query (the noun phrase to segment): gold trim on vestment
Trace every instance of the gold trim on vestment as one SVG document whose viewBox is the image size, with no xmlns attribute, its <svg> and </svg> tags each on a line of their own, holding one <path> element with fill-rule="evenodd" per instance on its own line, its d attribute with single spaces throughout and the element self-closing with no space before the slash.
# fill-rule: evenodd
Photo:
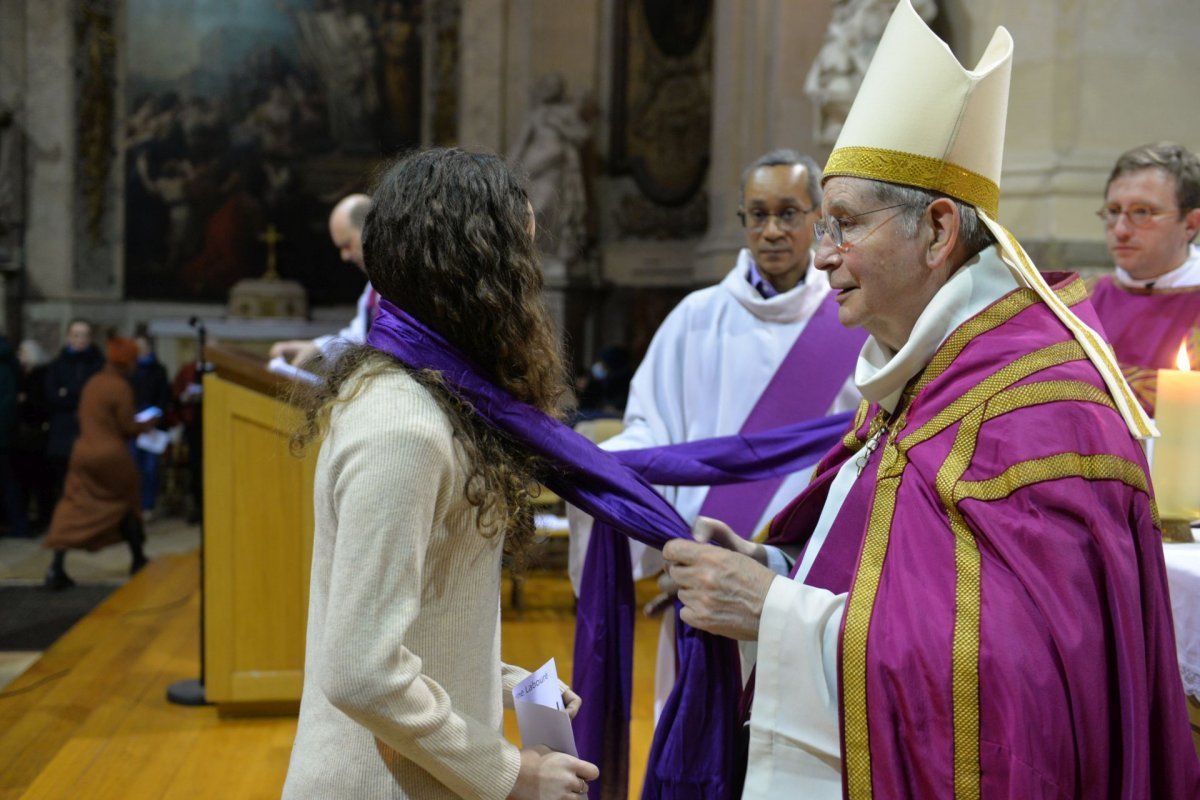
<svg viewBox="0 0 1200 800">
<path fill-rule="evenodd" d="M 1107 390 L 1083 381 L 1069 380 L 1046 380 L 1013 387 L 1002 392 L 987 401 L 985 421 L 992 419 L 1015 410 L 1052 402 L 1071 401 L 1093 403 L 1116 411 L 1116 406 Z"/>
<path fill-rule="evenodd" d="M 1116 480 L 1134 489 L 1148 493 L 1149 489 L 1144 469 L 1133 461 L 1110 454 L 1086 455 L 1070 452 L 1028 460 L 1012 465 L 999 475 L 989 479 L 961 482 L 956 493 L 959 500 L 993 501 L 1003 499 L 1020 489 L 1036 483 L 1072 477 L 1078 477 L 1093 481 L 1106 480 Z"/>
<path fill-rule="evenodd" d="M 1155 436 L 1157 432 L 1128 385 L 1109 345 L 1071 311 L 1048 286 L 1012 233 L 992 219 L 992 224 L 1002 232 L 1007 240 L 1008 248 L 1001 248 L 1017 256 L 1019 269 L 1026 281 L 1033 287 L 1045 287 L 1048 291 L 1038 293 L 1055 314 L 1068 328 L 1074 337 L 1083 344 L 1093 362 L 1113 394 L 1118 408 L 1136 436 L 1143 439 Z"/>
<path fill-rule="evenodd" d="M 852 451 L 856 451 L 864 444 L 865 440 L 858 437 L 857 432 L 862 426 L 866 419 L 870 404 L 866 399 L 862 399 L 858 407 L 852 425 L 843 438 L 842 445 L 846 448 Z"/>
<path fill-rule="evenodd" d="M 997 217 L 1000 192 L 998 184 L 985 176 L 944 160 L 906 152 L 873 147 L 847 146 L 832 151 L 822 175 L 822 180 L 839 175 L 863 178 L 917 187 L 942 193 L 984 210 L 993 217 Z"/>
<path fill-rule="evenodd" d="M 981 611 L 981 557 L 973 534 L 955 503 L 955 488 L 972 461 L 979 431 L 984 421 L 986 405 L 974 409 L 961 421 L 950 451 L 935 479 L 937 491 L 947 512 L 951 531 L 955 539 L 955 617 L 951 656 L 953 733 L 954 797 L 960 800 L 979 800 L 981 792 L 979 666 Z"/>
<path fill-rule="evenodd" d="M 843 744 L 848 796 L 855 800 L 873 797 L 867 693 L 867 665 L 866 652 L 870 621 L 887 551 L 901 475 L 906 463 L 890 438 L 884 446 L 881 460 L 890 451 L 895 457 L 891 463 L 893 470 L 887 475 L 879 473 L 869 522 L 852 589 L 845 608 L 842 647 L 842 672 L 844 735 Z"/>
<path fill-rule="evenodd" d="M 1042 348 L 1012 361 L 977 384 L 919 428 L 904 436 L 907 410 L 915 394 L 906 392 L 881 449 L 875 492 L 862 550 L 844 615 L 842 646 L 843 751 L 848 796 L 854 800 L 873 797 L 867 688 L 867 646 L 873 611 L 886 559 L 900 483 L 908 463 L 908 450 L 962 420 L 949 456 L 939 471 L 935 482 L 955 535 L 956 613 L 952 647 L 953 749 L 956 796 L 975 800 L 981 796 L 979 681 L 979 662 L 982 578 L 981 559 L 974 536 L 957 509 L 958 487 L 973 457 L 978 430 L 984 421 L 1022 407 L 1060 400 L 1083 400 L 1115 408 L 1108 393 L 1082 381 L 1054 380 L 1016 386 L 1012 385 L 1042 370 L 1088 357 L 1080 344 L 1072 339 Z M 996 304 L 991 318 L 980 314 L 976 335 L 990 329 L 1036 301 L 1017 292 L 1006 305 Z M 880 410 L 871 427 L 887 415 Z M 959 353 L 967 342 L 956 344 Z"/>
<path fill-rule="evenodd" d="M 905 452 L 913 446 L 929 439 L 960 420 L 973 409 L 1013 384 L 1043 370 L 1073 361 L 1084 360 L 1087 356 L 1082 346 L 1072 338 L 1029 353 L 1009 363 L 977 383 L 938 412 L 930 419 L 900 441 L 899 446 Z"/>
<path fill-rule="evenodd" d="M 938 349 L 914 385 L 914 393 L 921 391 L 933 380 L 940 376 L 974 338 L 995 328 L 1041 300 L 1039 296 L 1033 289 L 1023 288 L 1010 293 L 958 327 Z M 1073 306 L 1087 298 L 1087 291 L 1082 281 L 1074 280 L 1055 292 L 1067 306 Z"/>
</svg>

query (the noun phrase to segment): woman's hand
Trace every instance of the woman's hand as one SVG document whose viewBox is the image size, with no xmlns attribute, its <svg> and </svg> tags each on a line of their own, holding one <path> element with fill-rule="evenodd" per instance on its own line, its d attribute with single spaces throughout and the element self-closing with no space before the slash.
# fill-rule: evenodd
<svg viewBox="0 0 1200 800">
<path fill-rule="evenodd" d="M 569 718 L 574 719 L 580 709 L 582 702 L 581 697 L 567 686 L 562 693 L 562 700 L 565 710 L 568 714 Z"/>
<path fill-rule="evenodd" d="M 521 766 L 515 786 L 508 796 L 510 800 L 578 800 L 587 794 L 587 781 L 594 780 L 599 776 L 599 770 L 595 765 L 563 753 L 554 752 L 543 746 L 521 750 Z"/>
</svg>

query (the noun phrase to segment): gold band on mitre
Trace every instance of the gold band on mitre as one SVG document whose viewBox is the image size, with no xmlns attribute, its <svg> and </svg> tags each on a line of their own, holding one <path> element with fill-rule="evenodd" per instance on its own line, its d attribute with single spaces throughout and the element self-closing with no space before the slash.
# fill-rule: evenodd
<svg viewBox="0 0 1200 800">
<path fill-rule="evenodd" d="M 986 177 L 949 162 L 916 154 L 879 148 L 859 146 L 847 146 L 833 151 L 823 172 L 823 180 L 835 176 L 857 177 L 911 186 L 945 194 L 982 210 L 992 217 L 997 217 L 1001 189 L 995 182 Z"/>
</svg>

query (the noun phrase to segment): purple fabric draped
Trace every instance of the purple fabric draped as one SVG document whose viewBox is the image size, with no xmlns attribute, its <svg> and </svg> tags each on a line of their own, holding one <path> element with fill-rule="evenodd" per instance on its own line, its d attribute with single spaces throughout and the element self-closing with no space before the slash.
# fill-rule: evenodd
<svg viewBox="0 0 1200 800">
<path fill-rule="evenodd" d="M 575 720 L 576 743 L 580 754 L 601 766 L 601 777 L 591 785 L 589 795 L 594 800 L 627 797 L 629 738 L 628 734 L 633 661 L 633 632 L 636 609 L 628 544 L 609 524 L 596 520 L 589 543 L 577 612 L 573 682 L 575 690 L 588 699 Z M 710 764 L 707 749 L 681 745 L 688 730 L 712 730 L 710 745 L 723 754 L 731 754 L 740 684 L 736 646 L 728 640 L 702 635 L 677 620 L 680 675 L 659 719 L 643 792 L 644 797 L 722 797 L 728 792 L 728 764 Z M 812 465 L 840 439 L 852 415 L 843 413 L 749 436 L 736 435 L 668 446 L 611 452 L 613 457 L 655 485 L 730 485 L 744 481 L 776 478 Z M 687 794 L 672 789 L 677 786 L 687 787 Z"/>
<path fill-rule="evenodd" d="M 818 419 L 826 413 L 853 370 L 866 337 L 865 330 L 844 327 L 838 320 L 836 293 L 831 292 L 823 301 L 801 332 L 745 420 L 738 433 L 749 434 L 771 430 L 801 420 Z M 782 484 L 786 474 L 755 481 L 716 487 L 706 493 L 699 515 L 721 519 L 743 538 L 751 538 L 756 532 L 755 527 Z"/>
<path fill-rule="evenodd" d="M 480 417 L 544 459 L 551 469 L 542 479 L 547 486 L 609 528 L 593 534 L 593 543 L 626 542 L 610 533 L 614 530 L 660 548 L 670 538 L 690 538 L 690 527 L 643 477 L 581 435 L 494 385 L 444 338 L 384 299 L 366 342 L 415 369 L 432 369 L 441 373 L 449 389 L 472 406 Z M 732 751 L 729 745 L 736 723 L 737 677 L 726 668 L 730 643 L 688 628 L 681 632 L 681 675 L 662 718 L 673 724 L 659 724 L 648 770 L 646 796 L 669 798 L 717 798 L 728 792 Z M 590 592 L 593 603 L 578 631 L 574 688 L 588 700 L 576 721 L 580 754 L 606 767 L 605 733 L 614 731 L 626 754 L 630 675 L 618 666 L 632 660 L 632 583 L 629 594 Z M 658 481 L 669 474 L 698 483 L 726 479 L 762 478 L 808 465 L 844 427 L 844 418 L 812 423 L 793 427 L 796 437 L 779 431 L 751 437 L 734 436 L 643 452 L 643 467 Z M 615 576 L 630 568 L 628 556 L 610 559 L 605 575 Z M 581 637 L 592 643 L 579 659 Z M 625 710 L 611 715 L 595 715 L 612 707 Z M 622 776 L 620 792 L 623 796 L 626 777 Z M 607 784 L 616 789 L 614 775 Z"/>
</svg>

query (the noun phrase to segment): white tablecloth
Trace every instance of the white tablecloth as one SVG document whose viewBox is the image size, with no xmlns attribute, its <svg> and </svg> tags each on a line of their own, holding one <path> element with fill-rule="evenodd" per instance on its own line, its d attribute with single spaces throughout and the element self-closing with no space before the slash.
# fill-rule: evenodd
<svg viewBox="0 0 1200 800">
<path fill-rule="evenodd" d="M 1178 658 L 1185 691 L 1190 695 L 1200 699 L 1200 543 L 1190 544 L 1164 543 L 1164 554 L 1176 634 Z"/>
</svg>

